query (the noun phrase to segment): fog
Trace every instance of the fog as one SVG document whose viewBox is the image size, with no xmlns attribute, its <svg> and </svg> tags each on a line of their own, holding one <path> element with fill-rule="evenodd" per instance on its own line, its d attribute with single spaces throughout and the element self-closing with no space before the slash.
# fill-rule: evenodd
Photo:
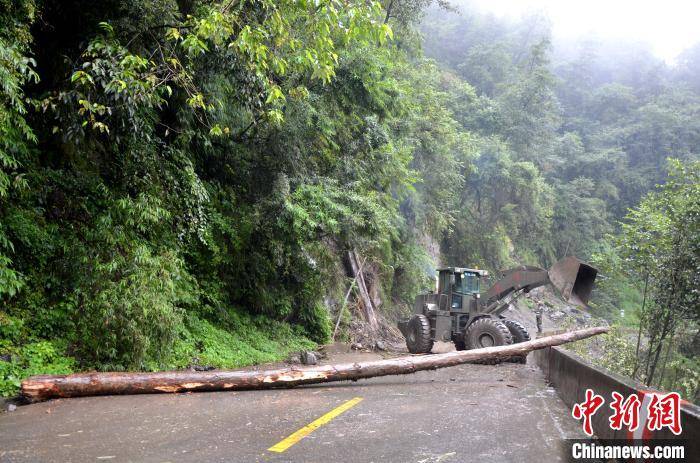
<svg viewBox="0 0 700 463">
<path fill-rule="evenodd" d="M 683 0 L 651 1 L 627 0 L 472 0 L 472 4 L 497 16 L 509 16 L 518 17 L 524 14 L 535 13 L 543 13 L 551 20 L 554 39 L 570 39 L 584 36 L 605 39 L 621 39 L 648 43 L 654 54 L 671 65 L 682 51 L 700 41 L 700 30 L 697 26 L 697 21 L 700 16 L 700 2 Z"/>
</svg>

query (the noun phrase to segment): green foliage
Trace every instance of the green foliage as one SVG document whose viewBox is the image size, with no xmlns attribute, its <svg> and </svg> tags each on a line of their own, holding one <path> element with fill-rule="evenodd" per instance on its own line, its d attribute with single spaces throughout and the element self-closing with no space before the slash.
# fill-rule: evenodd
<svg viewBox="0 0 700 463">
<path fill-rule="evenodd" d="M 469 8 L 463 8 L 459 15 L 433 10 L 423 24 L 426 52 L 474 88 L 472 98 L 453 98 L 456 118 L 469 130 L 499 144 L 498 155 L 506 164 L 527 161 L 543 180 L 549 192 L 521 202 L 511 200 L 509 208 L 497 211 L 499 221 L 515 212 L 518 219 L 497 225 L 503 230 L 496 234 L 493 217 L 485 227 L 466 226 L 449 243 L 450 249 L 459 241 L 466 243 L 457 254 L 483 261 L 496 268 L 530 254 L 543 264 L 551 263 L 554 258 L 574 254 L 585 259 L 599 251 L 604 236 L 616 230 L 616 222 L 655 185 L 665 181 L 664 163 L 669 154 L 684 162 L 697 158 L 698 127 L 697 123 L 698 93 L 682 83 L 693 80 L 687 71 L 670 79 L 678 70 L 650 71 L 664 66 L 643 50 L 633 55 L 616 49 L 610 44 L 581 44 L 578 52 L 552 52 L 549 43 L 548 21 L 540 15 L 527 16 L 518 21 L 496 20 Z M 516 172 L 482 169 L 476 173 L 480 183 L 492 181 L 506 192 L 520 181 Z M 504 199 L 472 194 L 481 185 L 470 182 L 468 177 L 467 188 L 472 195 L 467 204 L 502 203 Z M 518 238 L 519 226 L 530 221 L 540 229 L 531 226 L 526 240 Z M 480 250 L 464 249 L 472 238 Z M 474 213 L 457 222 L 474 221 Z M 522 203 L 531 205 L 528 212 Z"/>
<path fill-rule="evenodd" d="M 496 139 L 484 139 L 477 147 L 479 154 L 473 165 L 474 171 L 467 179 L 466 187 L 462 193 L 461 207 L 453 235 L 447 239 L 452 257 L 467 256 L 468 261 L 494 269 L 504 268 L 515 263 L 513 256 L 514 246 L 521 258 L 533 257 L 538 261 L 551 260 L 552 254 L 548 241 L 553 198 L 551 189 L 546 183 L 535 165 L 529 161 L 515 161 L 506 144 Z"/>
<path fill-rule="evenodd" d="M 225 313 L 224 326 L 219 326 L 190 313 L 178 329 L 178 338 L 161 362 L 149 361 L 142 365 L 143 369 L 152 370 L 164 368 L 184 368 L 194 365 L 203 365 L 221 368 L 236 368 L 242 366 L 283 360 L 292 352 L 313 348 L 315 344 L 303 335 L 300 330 L 285 323 L 274 322 L 262 317 L 256 317 L 230 310 Z M 66 343 L 62 341 L 40 341 L 25 343 L 19 347 L 14 343 L 20 343 L 22 334 L 26 332 L 20 319 L 6 316 L 0 312 L 0 334 L 3 339 L 0 343 L 0 396 L 11 396 L 17 393 L 21 380 L 34 374 L 68 374 L 79 368 L 74 358 L 65 356 Z"/>
<path fill-rule="evenodd" d="M 11 396 L 16 393 L 22 380 L 29 376 L 39 374 L 65 374 L 73 372 L 76 367 L 75 359 L 65 355 L 67 344 L 63 341 L 55 341 L 37 340 L 32 338 L 23 320 L 17 317 L 10 316 L 0 311 L 0 396 Z"/>
<path fill-rule="evenodd" d="M 73 372 L 76 367 L 74 358 L 64 356 L 65 344 L 60 342 L 44 341 L 39 341 L 23 345 L 20 349 L 13 350 L 2 348 L 11 359 L 7 361 L 0 360 L 0 396 L 11 396 L 16 394 L 22 380 L 30 376 L 40 374 L 68 374 Z"/>
<path fill-rule="evenodd" d="M 177 330 L 181 323 L 182 310 L 179 304 L 183 302 L 189 289 L 182 262 L 170 252 L 155 254 L 145 246 L 138 246 L 131 249 L 123 249 L 121 254 L 107 261 L 86 261 L 87 267 L 94 269 L 81 282 L 78 294 L 79 300 L 77 310 L 82 314 L 76 321 L 76 337 L 81 340 L 78 355 L 89 365 L 98 364 L 107 369 L 127 369 L 142 368 L 147 359 L 160 360 L 169 352 L 176 338 Z"/>
<path fill-rule="evenodd" d="M 625 327 L 638 327 L 641 320 L 641 308 L 644 301 L 644 286 L 646 274 L 632 271 L 626 274 L 622 271 L 624 264 L 612 243 L 606 240 L 599 252 L 593 254 L 591 262 L 599 271 L 599 276 L 596 282 L 595 296 L 591 306 L 594 315 L 609 320 L 613 320 Z"/>
<path fill-rule="evenodd" d="M 34 3 L 12 1 L 0 18 L 0 75 L 3 83 L 0 107 L 0 296 L 13 323 L 2 329 L 11 340 L 7 347 L 17 351 L 54 338 L 57 357 L 70 351 L 76 368 L 121 369 L 159 368 L 187 362 L 187 355 L 201 355 L 224 367 L 278 359 L 292 348 L 312 345 L 303 335 L 321 342 L 330 336 L 329 312 L 323 304 L 324 290 L 333 284 L 322 273 L 336 264 L 331 248 L 373 243 L 366 248 L 391 248 L 397 235 L 397 200 L 415 179 L 410 167 L 410 150 L 392 147 L 388 125 L 374 114 L 389 98 L 371 73 L 385 65 L 392 29 L 382 22 L 379 2 L 247 2 L 233 7 L 226 2 L 159 2 L 135 0 L 117 8 L 73 0 L 41 3 L 43 27 L 29 35 Z M 353 49 L 369 49 L 367 74 L 358 73 L 354 80 L 366 86 L 365 100 L 356 101 L 348 70 Z M 12 372 L 59 361 L 47 353 L 41 362 L 13 361 Z M 33 68 L 42 68 L 42 88 L 28 85 L 39 79 Z M 234 323 L 230 320 L 233 307 L 246 307 Z M 30 44 L 37 48 L 39 65 L 28 55 Z M 336 81 L 348 86 L 345 93 L 332 91 Z M 30 125 L 25 119 L 27 108 L 35 108 Z M 343 157 L 357 138 L 365 139 Z M 203 351 L 197 345 L 198 336 L 208 345 Z M 356 161 L 361 170 L 346 169 Z"/>
<path fill-rule="evenodd" d="M 34 18 L 34 2 L 30 0 L 16 1 L 4 1 L 0 2 L 3 11 L 0 15 L 0 201 L 6 200 L 11 190 L 18 189 L 27 186 L 21 170 L 21 162 L 28 154 L 28 145 L 36 141 L 35 134 L 25 119 L 27 108 L 23 86 L 29 83 L 38 82 L 39 76 L 35 71 L 36 61 L 25 54 L 32 38 L 28 30 Z M 0 220 L 0 298 L 4 296 L 13 296 L 22 288 L 22 275 L 13 268 L 11 254 L 15 250 Z"/>
<path fill-rule="evenodd" d="M 338 49 L 343 46 L 374 42 L 384 43 L 392 35 L 391 28 L 374 20 L 381 13 L 377 2 L 351 2 L 342 4 L 335 1 L 308 2 L 257 0 L 244 6 L 231 8 L 224 2 L 197 2 L 193 12 L 180 21 L 173 19 L 172 24 L 156 26 L 160 37 L 153 37 L 155 28 L 148 29 L 150 42 L 141 37 L 128 40 L 131 49 L 146 52 L 139 55 L 122 44 L 122 40 L 129 38 L 128 31 L 118 31 L 109 23 L 101 22 L 102 35 L 93 39 L 82 56 L 84 63 L 70 78 L 77 87 L 59 98 L 76 102 L 83 126 L 88 125 L 99 132 L 107 133 L 114 124 L 132 124 L 137 131 L 141 118 L 135 113 L 169 104 L 180 95 L 201 124 L 208 126 L 208 133 L 216 137 L 232 133 L 226 120 L 218 117 L 225 102 L 221 95 L 201 83 L 197 67 L 212 56 L 235 67 L 244 64 L 250 81 L 240 96 L 248 100 L 244 106 L 254 120 L 264 118 L 276 126 L 282 122 L 286 95 L 279 81 L 287 76 L 303 75 L 328 84 L 334 76 L 339 60 Z"/>
<path fill-rule="evenodd" d="M 649 340 L 645 363 L 645 377 L 649 385 L 654 381 L 665 340 L 682 323 L 698 323 L 700 319 L 700 216 L 700 162 L 685 164 L 673 159 L 669 161 L 669 180 L 654 192 L 648 194 L 637 208 L 631 210 L 622 226 L 622 233 L 617 239 L 617 250 L 630 270 L 644 275 L 648 282 L 649 303 L 641 315 L 643 325 Z"/>
<path fill-rule="evenodd" d="M 635 346 L 630 337 L 628 330 L 618 325 L 613 325 L 608 333 L 581 341 L 567 345 L 567 349 L 571 350 L 581 356 L 615 373 L 628 377 L 632 377 L 635 363 Z"/>
<path fill-rule="evenodd" d="M 665 372 L 665 376 L 659 386 L 665 390 L 673 390 L 678 391 L 681 395 L 688 400 L 696 403 L 698 394 L 700 390 L 700 365 L 696 355 L 691 358 L 676 354 L 674 359 L 667 363 Z"/>
<path fill-rule="evenodd" d="M 245 314 L 230 310 L 226 312 L 224 326 L 217 326 L 193 313 L 187 316 L 183 329 L 166 362 L 168 368 L 183 368 L 193 364 L 212 366 L 219 368 L 237 368 L 245 365 L 272 362 L 282 360 L 292 352 L 313 348 L 315 344 L 287 323 L 274 322 L 262 317 L 255 318 Z M 162 368 L 161 364 L 152 364 L 147 367 L 153 369 Z"/>
</svg>

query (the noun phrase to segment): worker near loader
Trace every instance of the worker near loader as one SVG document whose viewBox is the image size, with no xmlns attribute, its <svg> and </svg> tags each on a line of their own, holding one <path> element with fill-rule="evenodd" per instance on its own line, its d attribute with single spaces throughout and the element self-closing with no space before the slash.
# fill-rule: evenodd
<svg viewBox="0 0 700 463">
<path fill-rule="evenodd" d="M 544 304 L 541 300 L 537 300 L 536 305 L 535 311 L 536 321 L 537 330 L 538 334 L 542 334 L 542 316 L 544 308 Z"/>
</svg>

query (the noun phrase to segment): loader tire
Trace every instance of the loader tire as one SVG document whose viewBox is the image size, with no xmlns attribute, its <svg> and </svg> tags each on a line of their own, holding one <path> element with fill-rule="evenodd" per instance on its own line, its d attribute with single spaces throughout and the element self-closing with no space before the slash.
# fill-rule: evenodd
<svg viewBox="0 0 700 463">
<path fill-rule="evenodd" d="M 530 336 L 528 332 L 524 326 L 518 322 L 513 320 L 503 320 L 503 322 L 507 327 L 511 333 L 513 339 L 513 343 L 519 343 L 523 342 L 530 341 Z M 513 363 L 519 363 L 526 364 L 526 355 L 521 355 L 519 356 L 514 356 L 506 360 Z"/>
<path fill-rule="evenodd" d="M 417 314 L 410 319 L 408 323 L 408 334 L 406 337 L 406 342 L 409 352 L 414 354 L 427 353 L 431 351 L 433 344 L 430 333 L 430 324 L 428 319 L 425 315 Z"/>
<path fill-rule="evenodd" d="M 511 334 L 513 339 L 513 343 L 519 343 L 529 341 L 531 340 L 530 336 L 528 332 L 524 326 L 520 323 L 514 320 L 509 320 L 502 320 L 509 330 Z"/>
<path fill-rule="evenodd" d="M 486 347 L 509 345 L 513 343 L 513 338 L 507 326 L 499 320 L 488 318 L 480 318 L 472 323 L 467 329 L 465 333 L 466 344 L 468 349 L 476 349 Z M 494 359 L 477 362 L 477 363 L 494 364 L 501 362 L 497 359 Z"/>
</svg>

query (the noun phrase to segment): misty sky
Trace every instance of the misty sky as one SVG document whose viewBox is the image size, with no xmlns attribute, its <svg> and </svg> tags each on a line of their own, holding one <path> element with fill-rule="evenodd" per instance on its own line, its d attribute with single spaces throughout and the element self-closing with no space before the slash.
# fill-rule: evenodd
<svg viewBox="0 0 700 463">
<path fill-rule="evenodd" d="M 700 0 L 694 0 L 548 0 L 473 0 L 480 9 L 490 11 L 499 16 L 508 15 L 517 17 L 529 11 L 544 11 L 552 22 L 554 36 L 567 38 L 593 34 L 606 38 L 622 38 L 643 41 L 650 44 L 655 54 L 670 63 L 686 48 L 700 41 Z"/>
</svg>

